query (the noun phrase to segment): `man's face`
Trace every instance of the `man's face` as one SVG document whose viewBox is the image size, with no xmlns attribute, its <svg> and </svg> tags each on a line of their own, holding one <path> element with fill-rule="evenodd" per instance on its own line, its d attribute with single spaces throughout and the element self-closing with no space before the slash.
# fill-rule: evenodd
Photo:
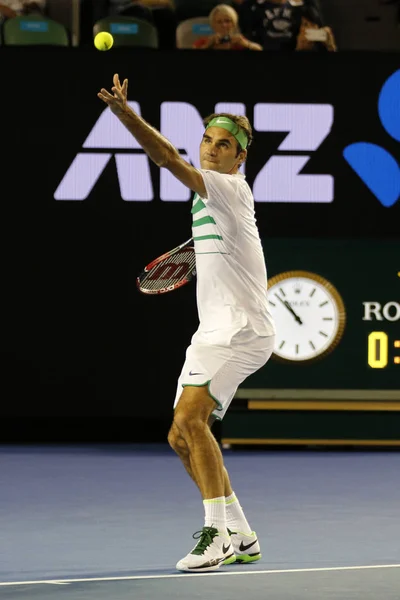
<svg viewBox="0 0 400 600">
<path fill-rule="evenodd" d="M 214 170 L 220 173 L 228 174 L 232 174 L 236 173 L 240 165 L 244 161 L 246 154 L 246 150 L 242 150 L 239 154 L 237 153 L 238 145 L 237 141 L 231 133 L 224 129 L 216 126 L 211 126 L 205 132 L 200 147 L 200 160 L 201 168 L 205 169 Z"/>
</svg>

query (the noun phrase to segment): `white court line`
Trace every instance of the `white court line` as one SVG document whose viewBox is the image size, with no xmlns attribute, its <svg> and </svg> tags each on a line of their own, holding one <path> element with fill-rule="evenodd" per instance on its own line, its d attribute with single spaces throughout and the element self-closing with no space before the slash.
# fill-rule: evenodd
<svg viewBox="0 0 400 600">
<path fill-rule="evenodd" d="M 135 580 L 183 578 L 207 576 L 235 576 L 265 574 L 300 573 L 317 572 L 342 571 L 382 569 L 400 568 L 400 564 L 389 564 L 387 565 L 375 565 L 353 566 L 331 567 L 290 569 L 247 571 L 228 571 L 218 572 L 218 571 L 194 573 L 182 573 L 159 575 L 137 575 L 131 576 L 109 577 L 68 579 L 21 581 L 7 582 L 0 582 L 0 587 L 11 586 L 16 586 L 46 584 L 61 584 L 82 583 L 101 582 Z"/>
</svg>

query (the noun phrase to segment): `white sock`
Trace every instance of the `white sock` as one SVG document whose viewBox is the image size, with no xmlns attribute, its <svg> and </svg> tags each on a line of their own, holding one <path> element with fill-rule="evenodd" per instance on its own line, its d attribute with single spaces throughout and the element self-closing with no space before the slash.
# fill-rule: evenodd
<svg viewBox="0 0 400 600">
<path fill-rule="evenodd" d="M 204 507 L 205 511 L 205 527 L 214 527 L 227 536 L 228 535 L 226 518 L 225 497 L 220 497 L 216 498 L 203 500 Z"/>
<path fill-rule="evenodd" d="M 231 495 L 225 498 L 226 507 L 226 511 L 227 527 L 233 532 L 239 532 L 247 534 L 251 534 L 252 530 L 245 516 L 242 508 L 234 492 Z"/>
</svg>

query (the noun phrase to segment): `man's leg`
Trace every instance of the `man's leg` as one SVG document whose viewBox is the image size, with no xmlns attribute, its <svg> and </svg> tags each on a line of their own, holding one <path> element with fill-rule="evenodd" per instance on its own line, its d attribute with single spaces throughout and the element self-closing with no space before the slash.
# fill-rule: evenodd
<svg viewBox="0 0 400 600">
<path fill-rule="evenodd" d="M 205 512 L 205 523 L 197 545 L 185 558 L 178 562 L 177 566 L 178 570 L 195 571 L 215 570 L 223 563 L 235 562 L 235 557 L 226 526 L 225 491 L 225 475 L 222 454 L 208 424 L 210 416 L 215 407 L 215 401 L 209 396 L 207 386 L 192 387 L 188 385 L 183 391 L 175 410 L 173 423 L 168 438 L 170 444 L 180 457 L 189 474 L 199 487 L 203 500 Z"/>
<path fill-rule="evenodd" d="M 168 440 L 169 444 L 179 457 L 189 475 L 197 486 L 199 487 L 191 465 L 190 458 L 189 449 L 186 442 L 182 436 L 179 430 L 174 422 L 173 422 L 168 435 Z"/>
<path fill-rule="evenodd" d="M 189 448 L 186 442 L 176 424 L 173 422 L 168 435 L 168 441 L 170 445 L 178 455 L 182 462 L 187 472 L 197 486 L 199 486 L 191 464 L 190 457 Z M 223 466 L 224 486 L 224 496 L 227 497 L 231 496 L 233 492 L 227 470 L 225 466 Z M 212 433 L 211 429 L 215 421 L 215 417 L 211 415 L 208 421 L 208 425 L 210 429 L 211 437 L 211 442 L 213 443 L 215 452 L 221 454 L 221 459 L 223 463 L 223 459 L 221 451 L 217 441 Z"/>
<path fill-rule="evenodd" d="M 225 466 L 223 465 L 224 493 L 226 502 L 227 516 L 227 526 L 233 531 L 240 531 L 244 533 L 251 533 L 251 529 L 247 521 L 243 511 L 236 496 L 233 492 L 228 472 Z M 180 431 L 174 421 L 173 423 L 168 438 L 170 444 L 179 456 L 186 470 L 195 483 L 200 488 L 195 475 L 191 464 L 189 448 L 185 440 L 181 435 Z M 215 417 L 211 415 L 208 421 L 208 425 L 210 429 L 211 441 L 214 447 L 214 452 L 220 455 L 222 463 L 223 464 L 223 459 L 219 444 L 212 433 L 211 428 L 215 421 Z"/>
<path fill-rule="evenodd" d="M 237 562 L 246 563 L 254 562 L 260 559 L 262 555 L 256 533 L 250 527 L 240 503 L 235 493 L 233 492 L 228 472 L 224 465 L 224 485 L 227 527 L 231 534 L 231 538 Z M 210 430 L 215 420 L 215 417 L 212 414 L 209 421 Z M 221 453 L 217 440 L 213 437 L 215 446 L 217 451 Z"/>
<path fill-rule="evenodd" d="M 184 465 L 190 475 L 199 487 L 203 500 L 224 496 L 224 466 L 221 452 L 208 424 L 209 418 L 216 405 L 214 400 L 209 396 L 207 386 L 186 386 L 183 391 L 175 411 L 173 423 L 168 438 L 171 445 L 181 458 Z"/>
<path fill-rule="evenodd" d="M 212 433 L 212 428 L 217 418 L 212 414 L 211 414 L 208 421 L 209 426 L 213 444 L 216 452 L 220 454 L 222 463 L 223 463 L 223 458 L 221 450 L 219 445 L 215 437 Z M 224 487 L 224 493 L 225 497 L 229 496 L 233 493 L 229 476 L 228 472 L 224 464 L 223 465 Z"/>
</svg>

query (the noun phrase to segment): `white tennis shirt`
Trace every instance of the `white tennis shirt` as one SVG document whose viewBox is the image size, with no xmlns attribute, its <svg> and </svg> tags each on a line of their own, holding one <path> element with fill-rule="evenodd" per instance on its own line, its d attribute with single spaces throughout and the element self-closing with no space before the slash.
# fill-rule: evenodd
<svg viewBox="0 0 400 600">
<path fill-rule="evenodd" d="M 192 207 L 193 222 L 192 231 L 196 256 L 197 286 L 197 302 L 199 318 L 199 331 L 210 332 L 224 330 L 234 332 L 249 324 L 258 335 L 269 336 L 275 334 L 275 326 L 269 310 L 267 295 L 267 272 L 264 255 L 256 222 L 254 208 L 254 199 L 250 188 L 242 174 L 229 175 L 201 169 L 207 193 L 207 198 L 202 198 L 195 194 Z"/>
</svg>

